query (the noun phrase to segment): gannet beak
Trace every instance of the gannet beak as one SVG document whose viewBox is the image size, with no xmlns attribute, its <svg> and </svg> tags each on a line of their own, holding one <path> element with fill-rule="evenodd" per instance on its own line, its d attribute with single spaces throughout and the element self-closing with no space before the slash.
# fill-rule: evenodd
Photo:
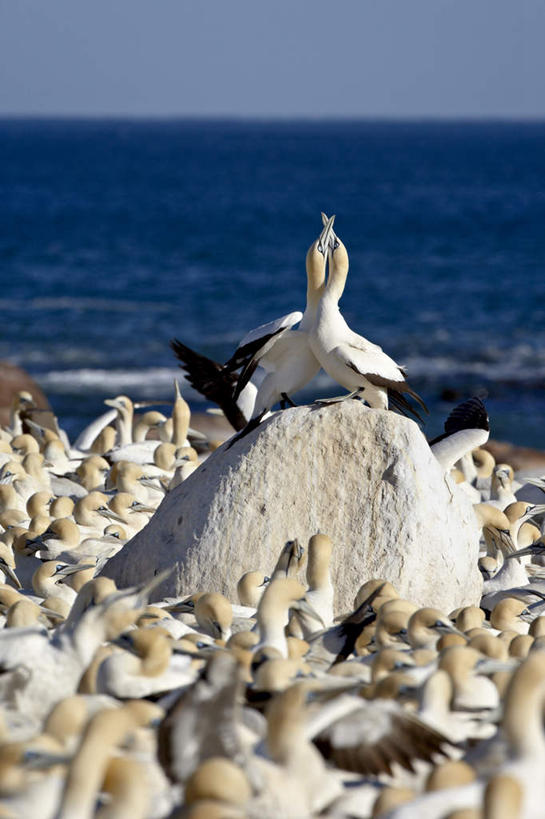
<svg viewBox="0 0 545 819">
<path fill-rule="evenodd" d="M 67 577 L 77 572 L 91 568 L 96 568 L 95 564 L 75 564 L 66 566 L 59 570 L 55 574 L 60 578 Z"/>
<path fill-rule="evenodd" d="M 433 627 L 434 630 L 442 634 L 455 634 L 462 637 L 467 640 L 467 636 L 453 625 L 442 623 L 434 626 Z"/>
<path fill-rule="evenodd" d="M 332 216 L 326 223 L 318 239 L 317 248 L 325 257 L 328 247 L 329 243 L 335 216 Z M 322 213 L 322 218 L 324 215 Z"/>
<path fill-rule="evenodd" d="M 536 542 L 524 548 L 511 553 L 509 553 L 504 556 L 504 560 L 514 558 L 519 558 L 523 556 L 538 554 L 542 554 L 545 549 L 545 545 L 540 541 Z"/>
<path fill-rule="evenodd" d="M 329 235 L 329 245 L 331 250 L 335 250 L 338 245 L 337 237 L 332 228 L 333 220 L 336 218 L 333 215 L 331 222 L 331 229 Z M 322 222 L 325 229 L 330 221 L 325 212 L 321 212 Z"/>
<path fill-rule="evenodd" d="M 142 503 L 132 504 L 129 509 L 129 513 L 134 512 L 148 512 L 153 513 L 155 512 L 155 508 L 151 506 L 148 506 Z M 121 518 L 118 519 L 123 522 Z"/>
<path fill-rule="evenodd" d="M 69 764 L 72 758 L 69 754 L 59 754 L 43 750 L 32 750 L 24 751 L 23 760 L 25 768 L 29 770 L 37 770 L 42 771 L 58 765 L 65 765 Z"/>
<path fill-rule="evenodd" d="M 519 666 L 516 661 L 502 661 L 487 657 L 477 661 L 475 665 L 475 670 L 480 675 L 487 676 L 498 672 L 507 671 L 512 671 Z"/>
<path fill-rule="evenodd" d="M 3 560 L 0 560 L 0 571 L 3 571 L 6 576 L 10 578 L 18 589 L 22 589 L 22 585 L 12 568 Z"/>
<path fill-rule="evenodd" d="M 530 519 L 532 519 L 539 515 L 544 513 L 545 511 L 545 504 L 535 504 L 532 510 Z"/>
<path fill-rule="evenodd" d="M 107 511 L 101 512 L 102 515 L 108 519 L 117 521 L 118 522 L 126 526 L 125 522 L 121 516 L 111 510 Z"/>
<path fill-rule="evenodd" d="M 291 604 L 290 609 L 304 613 L 321 623 L 324 629 L 327 628 L 322 618 L 308 602 L 305 597 L 304 597 L 299 600 Z"/>
<path fill-rule="evenodd" d="M 120 404 L 114 399 L 104 399 L 104 404 L 113 408 L 118 409 L 120 408 Z"/>
</svg>

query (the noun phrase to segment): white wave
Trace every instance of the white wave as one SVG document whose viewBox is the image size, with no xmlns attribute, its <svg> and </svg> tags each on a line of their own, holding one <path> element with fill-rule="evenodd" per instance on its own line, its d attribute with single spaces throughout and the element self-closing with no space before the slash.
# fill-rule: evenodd
<svg viewBox="0 0 545 819">
<path fill-rule="evenodd" d="M 37 375 L 36 380 L 46 392 L 61 394 L 92 394 L 101 393 L 111 395 L 124 393 L 141 397 L 152 397 L 172 400 L 174 379 L 177 378 L 182 390 L 195 400 L 198 395 L 189 385 L 180 369 L 163 367 L 164 368 L 149 368 L 134 370 L 115 370 L 85 368 L 72 370 L 57 370 Z"/>
<path fill-rule="evenodd" d="M 32 309 L 38 311 L 72 310 L 110 312 L 141 312 L 144 308 L 142 302 L 127 300 L 104 299 L 89 297 L 36 297 L 24 301 L 15 299 L 0 299 L 0 310 L 5 311 L 19 311 L 23 310 L 27 312 Z M 145 312 L 172 311 L 172 304 L 168 302 L 146 302 L 145 307 Z"/>
<path fill-rule="evenodd" d="M 88 368 L 55 370 L 36 375 L 36 379 L 46 392 L 61 394 L 103 394 L 112 395 L 124 393 L 137 397 L 172 400 L 173 380 L 177 378 L 184 392 L 192 401 L 203 402 L 202 396 L 190 387 L 180 369 L 176 367 L 151 367 L 132 370 L 122 369 Z M 517 384 L 536 384 L 545 382 L 545 353 L 537 353 L 522 346 L 508 356 L 504 351 L 502 356 L 489 355 L 489 360 L 464 360 L 447 356 L 408 356 L 402 363 L 407 369 L 409 379 L 423 379 L 442 383 L 446 386 L 462 378 L 479 378 L 486 382 L 499 382 Z M 334 388 L 334 381 L 323 371 L 304 390 L 305 395 Z"/>
</svg>

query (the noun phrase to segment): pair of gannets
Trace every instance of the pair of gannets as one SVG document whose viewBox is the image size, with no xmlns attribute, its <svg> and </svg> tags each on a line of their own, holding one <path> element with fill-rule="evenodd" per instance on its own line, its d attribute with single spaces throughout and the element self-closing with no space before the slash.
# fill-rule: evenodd
<svg viewBox="0 0 545 819">
<path fill-rule="evenodd" d="M 236 402 L 259 365 L 267 372 L 258 389 L 245 432 L 250 431 L 277 402 L 288 403 L 290 395 L 304 387 L 322 367 L 335 381 L 361 397 L 372 407 L 387 409 L 390 404 L 400 411 L 417 413 L 406 399 L 409 394 L 425 410 L 425 405 L 407 384 L 404 372 L 381 348 L 350 330 L 339 310 L 338 303 L 344 289 L 348 272 L 348 256 L 345 246 L 333 232 L 334 217 L 328 218 L 322 213 L 324 229 L 309 249 L 306 259 L 307 285 L 307 301 L 304 313 L 294 312 L 252 330 L 242 340 L 223 370 L 173 339 L 171 345 L 194 385 L 210 399 L 219 400 L 236 430 L 241 428 L 240 418 L 237 414 Z M 226 377 L 239 367 L 243 368 L 234 393 L 230 395 L 230 380 Z M 328 260 L 330 269 L 326 285 L 325 279 Z M 207 377 L 200 377 L 200 370 L 206 370 Z"/>
</svg>

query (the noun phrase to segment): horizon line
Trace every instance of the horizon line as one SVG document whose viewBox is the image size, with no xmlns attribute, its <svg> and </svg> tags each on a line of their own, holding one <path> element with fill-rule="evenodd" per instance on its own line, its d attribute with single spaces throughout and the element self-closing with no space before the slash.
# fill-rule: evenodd
<svg viewBox="0 0 545 819">
<path fill-rule="evenodd" d="M 474 123 L 478 124 L 493 123 L 512 123 L 537 124 L 545 122 L 545 114 L 525 115 L 494 114 L 486 115 L 458 114 L 406 114 L 402 115 L 376 114 L 355 115 L 349 114 L 330 114 L 326 115 L 312 114 L 293 115 L 289 114 L 187 114 L 79 113 L 0 113 L 0 121 L 26 120 L 99 121 L 172 122 L 180 121 L 263 122 L 299 122 L 303 123 L 336 122 L 444 123 Z"/>
</svg>

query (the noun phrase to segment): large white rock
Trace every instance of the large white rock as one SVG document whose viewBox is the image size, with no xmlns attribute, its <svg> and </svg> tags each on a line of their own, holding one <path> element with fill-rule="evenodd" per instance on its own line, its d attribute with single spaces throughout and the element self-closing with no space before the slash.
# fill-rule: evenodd
<svg viewBox="0 0 545 819">
<path fill-rule="evenodd" d="M 318 532 L 328 534 L 334 542 L 333 573 L 337 612 L 350 610 L 357 590 L 364 581 L 377 576 L 392 581 L 403 597 L 422 605 L 436 606 L 446 612 L 480 600 L 481 580 L 477 566 L 479 533 L 470 501 L 442 473 L 416 423 L 389 411 L 367 409 L 360 401 L 350 400 L 332 405 L 299 407 L 276 414 L 230 448 L 220 447 L 185 481 L 167 495 L 148 525 L 108 562 L 103 572 L 123 587 L 148 578 L 155 571 L 174 566 L 173 574 L 156 590 L 156 597 L 180 595 L 199 590 L 219 591 L 236 601 L 236 582 L 245 571 L 259 568 L 270 573 L 286 540 L 296 538 L 306 547 L 309 537 Z"/>
</svg>

